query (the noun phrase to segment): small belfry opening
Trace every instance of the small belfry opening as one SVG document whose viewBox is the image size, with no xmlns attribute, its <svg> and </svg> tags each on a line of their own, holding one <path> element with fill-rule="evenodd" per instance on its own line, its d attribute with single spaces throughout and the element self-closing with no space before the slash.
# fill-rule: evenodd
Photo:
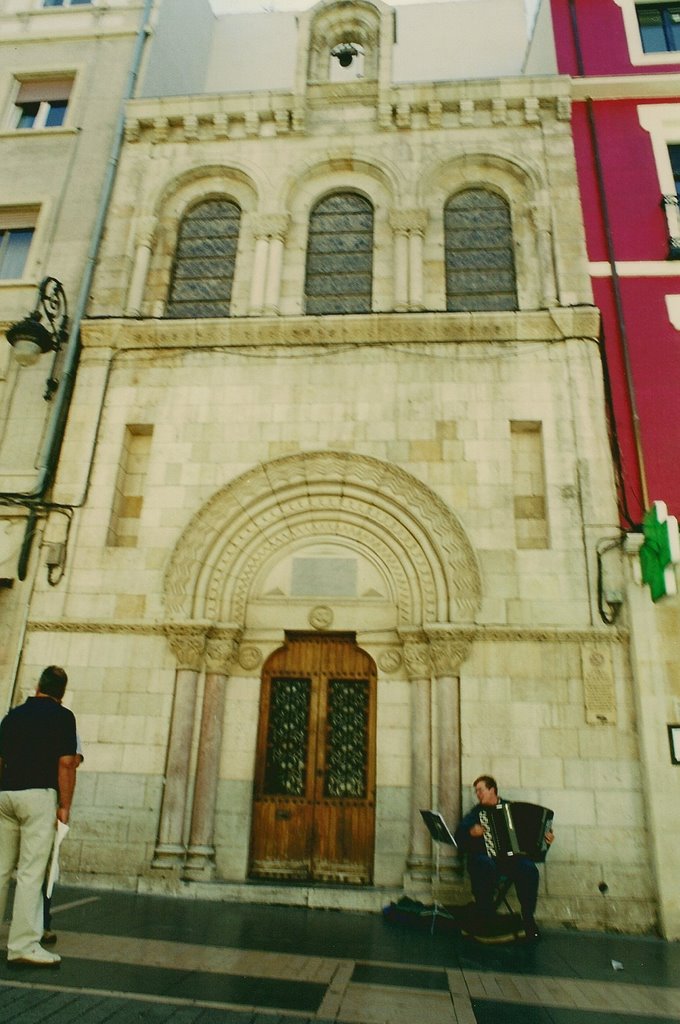
<svg viewBox="0 0 680 1024">
<path fill-rule="evenodd" d="M 361 43 L 353 41 L 344 41 L 333 47 L 330 52 L 329 75 L 329 82 L 347 82 L 362 79 L 364 75 L 365 55 Z"/>
<path fill-rule="evenodd" d="M 381 45 L 381 13 L 376 4 L 360 0 L 350 3 L 343 2 L 317 5 L 310 14 L 311 22 L 307 61 L 307 84 L 341 83 L 365 79 L 373 81 L 378 80 Z"/>
</svg>

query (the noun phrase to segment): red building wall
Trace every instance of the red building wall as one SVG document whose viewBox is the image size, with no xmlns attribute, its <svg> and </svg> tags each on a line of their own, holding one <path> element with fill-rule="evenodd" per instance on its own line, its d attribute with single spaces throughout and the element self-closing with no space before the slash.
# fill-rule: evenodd
<svg viewBox="0 0 680 1024">
<path fill-rule="evenodd" d="M 612 0 L 551 0 L 551 7 L 559 72 L 573 76 L 636 75 L 647 75 L 660 71 L 680 71 L 680 57 L 677 64 L 660 63 L 656 65 L 635 66 L 631 63 L 624 26 L 622 9 Z M 582 68 L 580 72 L 574 39 L 572 19 L 575 15 L 580 41 Z"/>
<path fill-rule="evenodd" d="M 680 474 L 677 465 L 680 455 L 680 333 L 670 324 L 665 295 L 680 294 L 680 277 L 673 272 L 680 264 L 668 260 L 668 230 L 650 135 L 640 125 L 638 106 L 649 103 L 680 103 L 680 81 L 676 100 L 659 95 L 658 76 L 680 73 L 680 56 L 677 64 L 648 64 L 643 67 L 631 65 L 621 8 L 612 0 L 550 0 L 559 72 L 578 78 L 579 64 L 588 78 L 621 77 L 620 98 L 580 100 L 578 93 L 573 105 L 574 142 L 583 208 L 588 256 L 592 264 L 593 294 L 602 314 L 605 366 L 612 398 L 612 432 L 620 458 L 622 490 L 621 521 L 640 522 L 646 504 L 658 498 L 666 501 L 672 514 L 680 515 Z M 614 281 L 609 265 L 612 254 L 619 270 L 618 281 Z M 579 61 L 574 32 L 574 11 L 581 54 Z M 631 90 L 632 75 L 638 76 L 640 85 Z M 643 464 L 647 495 L 641 479 L 640 460 Z M 616 84 L 605 91 L 616 97 Z M 602 89 L 592 88 L 593 95 L 602 95 Z"/>
</svg>

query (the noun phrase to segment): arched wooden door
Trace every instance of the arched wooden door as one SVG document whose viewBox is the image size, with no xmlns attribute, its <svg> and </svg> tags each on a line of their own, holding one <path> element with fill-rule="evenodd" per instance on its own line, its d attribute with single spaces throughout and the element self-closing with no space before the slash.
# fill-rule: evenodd
<svg viewBox="0 0 680 1024">
<path fill-rule="evenodd" d="M 268 659 L 263 672 L 250 854 L 250 877 L 366 884 L 372 882 L 375 817 L 375 710 L 376 672 L 374 662 L 350 636 L 295 635 Z"/>
</svg>

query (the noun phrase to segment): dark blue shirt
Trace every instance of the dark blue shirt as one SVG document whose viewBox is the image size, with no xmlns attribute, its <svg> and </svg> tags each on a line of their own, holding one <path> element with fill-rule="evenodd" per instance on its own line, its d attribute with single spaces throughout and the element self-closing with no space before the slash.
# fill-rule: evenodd
<svg viewBox="0 0 680 1024">
<path fill-rule="evenodd" d="M 58 764 L 60 757 L 76 755 L 76 724 L 74 714 L 49 697 L 29 697 L 25 703 L 11 710 L 0 724 L 0 756 L 3 762 L 0 790 L 17 790 L 50 788 L 58 791 Z"/>
</svg>

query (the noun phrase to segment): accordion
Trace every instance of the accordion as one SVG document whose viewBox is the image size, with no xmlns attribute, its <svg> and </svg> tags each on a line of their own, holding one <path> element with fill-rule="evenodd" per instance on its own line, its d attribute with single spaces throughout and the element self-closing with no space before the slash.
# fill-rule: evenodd
<svg viewBox="0 0 680 1024">
<path fill-rule="evenodd" d="M 551 831 L 554 815 L 551 809 L 531 803 L 511 801 L 499 801 L 495 807 L 484 807 L 480 810 L 479 817 L 480 824 L 484 827 L 484 840 L 487 854 L 492 858 L 522 856 L 538 862 L 544 862 L 548 848 L 545 838 L 546 832 Z"/>
</svg>

